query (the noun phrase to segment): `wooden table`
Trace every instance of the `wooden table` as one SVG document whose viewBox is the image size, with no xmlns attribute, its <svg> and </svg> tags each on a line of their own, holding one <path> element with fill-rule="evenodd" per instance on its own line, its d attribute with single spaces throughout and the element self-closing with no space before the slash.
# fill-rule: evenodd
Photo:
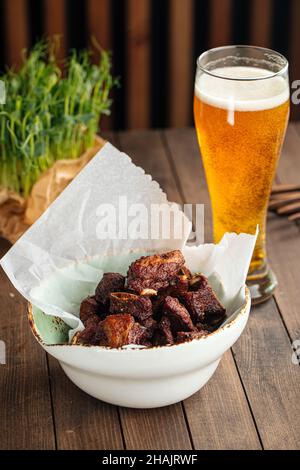
<svg viewBox="0 0 300 470">
<path fill-rule="evenodd" d="M 246 330 L 230 352 L 225 354 L 214 377 L 202 390 L 183 402 L 169 407 L 153 410 L 136 410 L 114 407 L 91 398 L 73 385 L 65 376 L 56 360 L 46 355 L 32 336 L 26 319 L 26 304 L 1 272 L 0 297 L 0 339 L 5 341 L 7 349 L 7 365 L 0 365 L 0 447 L 4 449 L 234 449 L 300 449 L 300 367 L 292 363 L 292 342 L 300 338 L 300 291 L 299 287 L 300 233 L 297 225 L 277 216 L 270 216 L 268 223 L 268 241 L 269 257 L 280 283 L 274 297 L 266 303 L 253 309 Z M 170 200 L 180 202 L 205 202 L 206 241 L 211 240 L 211 218 L 208 196 L 194 129 L 179 130 L 126 132 L 104 136 L 119 148 L 126 152 L 162 185 Z M 300 125 L 290 124 L 277 176 L 279 182 L 300 183 Z M 0 245 L 0 254 L 4 254 L 10 245 L 3 240 Z"/>
</svg>

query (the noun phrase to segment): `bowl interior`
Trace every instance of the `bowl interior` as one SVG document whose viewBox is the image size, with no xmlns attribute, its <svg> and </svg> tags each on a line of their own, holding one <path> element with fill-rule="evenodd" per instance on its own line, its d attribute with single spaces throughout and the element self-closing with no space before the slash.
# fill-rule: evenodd
<svg viewBox="0 0 300 470">
<path fill-rule="evenodd" d="M 43 313 L 40 309 L 30 304 L 28 306 L 28 312 L 29 322 L 32 330 L 34 334 L 40 342 L 46 345 L 63 344 L 68 343 L 69 339 L 69 332 L 71 327 L 66 324 L 61 318 Z"/>
<path fill-rule="evenodd" d="M 54 304 L 62 310 L 72 313 L 78 319 L 81 300 L 89 295 L 93 295 L 96 287 L 104 272 L 118 272 L 125 275 L 131 262 L 146 253 L 132 253 L 124 255 L 102 257 L 95 258 L 78 263 L 74 263 L 67 268 L 57 271 L 57 273 L 39 286 L 34 293 L 35 297 L 42 300 L 47 303 Z M 67 344 L 69 339 L 69 331 L 76 325 L 69 321 L 65 322 L 63 319 L 56 316 L 46 314 L 39 308 L 33 305 L 29 305 L 29 320 L 33 332 L 39 341 L 46 345 Z M 244 286 L 236 297 L 225 304 L 230 321 L 238 315 L 242 309 L 245 303 Z M 223 303 L 224 291 L 220 278 L 215 273 L 209 274 L 204 272 L 208 277 L 210 283 L 221 301 Z"/>
</svg>

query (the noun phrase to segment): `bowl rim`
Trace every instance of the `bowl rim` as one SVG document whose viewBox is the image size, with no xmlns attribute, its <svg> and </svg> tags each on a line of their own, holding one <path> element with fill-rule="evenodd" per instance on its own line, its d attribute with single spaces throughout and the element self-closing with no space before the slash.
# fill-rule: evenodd
<svg viewBox="0 0 300 470">
<path fill-rule="evenodd" d="M 185 342 L 171 345 L 157 346 L 153 346 L 148 348 L 134 347 L 139 345 L 133 345 L 133 347 L 127 348 L 113 348 L 105 346 L 72 344 L 66 343 L 48 344 L 44 342 L 39 333 L 34 320 L 33 311 L 33 304 L 28 301 L 27 308 L 27 316 L 31 330 L 36 339 L 42 346 L 47 348 L 60 347 L 73 347 L 105 351 L 125 352 L 132 351 L 141 351 L 164 350 L 201 341 L 202 342 L 211 338 L 230 328 L 237 323 L 238 320 L 247 313 L 248 306 L 251 307 L 251 297 L 249 288 L 245 284 L 245 300 L 238 313 L 231 320 L 212 332 L 199 338 L 194 338 Z M 61 318 L 53 316 L 60 321 L 64 321 Z"/>
</svg>

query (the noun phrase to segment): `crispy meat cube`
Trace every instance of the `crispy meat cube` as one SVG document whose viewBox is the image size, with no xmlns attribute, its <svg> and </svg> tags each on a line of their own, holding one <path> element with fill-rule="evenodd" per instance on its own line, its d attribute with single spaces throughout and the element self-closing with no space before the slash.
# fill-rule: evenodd
<svg viewBox="0 0 300 470">
<path fill-rule="evenodd" d="M 103 320 L 99 326 L 98 333 L 99 345 L 105 346 L 109 346 L 113 348 L 123 347 L 121 346 L 128 344 L 129 335 L 130 331 L 135 323 L 133 317 L 129 314 L 119 314 L 117 315 L 111 315 L 107 316 L 105 320 Z"/>
<path fill-rule="evenodd" d="M 178 274 L 168 280 L 159 280 L 151 279 L 135 278 L 128 280 L 127 285 L 128 289 L 131 291 L 144 296 L 154 296 L 165 289 L 168 289 L 171 285 L 171 289 L 169 290 L 169 294 L 180 295 L 181 292 L 188 290 L 189 286 L 189 282 L 186 274 Z"/>
<path fill-rule="evenodd" d="M 132 344 L 143 345 L 148 347 L 151 346 L 150 338 L 151 338 L 150 332 L 147 328 L 142 326 L 138 323 L 136 322 L 131 330 L 129 334 L 128 344 Z"/>
<path fill-rule="evenodd" d="M 204 322 L 204 312 L 203 305 L 199 296 L 198 292 L 192 292 L 188 291 L 190 292 L 185 292 L 181 297 L 181 299 L 183 303 L 189 312 L 192 319 L 195 324 L 199 322 Z"/>
<path fill-rule="evenodd" d="M 121 291 L 124 289 L 125 281 L 125 277 L 120 274 L 116 273 L 104 273 L 104 274 L 96 289 L 95 294 L 96 301 L 104 305 L 107 304 L 109 297 L 110 293 L 115 292 Z"/>
<path fill-rule="evenodd" d="M 205 289 L 199 290 L 199 296 L 203 304 L 203 308 L 205 313 L 204 318 L 204 323 L 211 326 L 219 325 L 224 319 L 226 315 L 226 310 L 225 308 L 218 299 L 213 290 L 208 284 Z"/>
<path fill-rule="evenodd" d="M 181 295 L 188 290 L 189 286 L 188 281 L 185 277 L 185 275 L 176 275 L 165 287 L 161 288 L 157 291 L 157 295 L 151 298 L 154 309 L 160 308 L 163 304 L 166 297 L 169 296 L 180 298 Z"/>
<path fill-rule="evenodd" d="M 178 299 L 170 296 L 167 296 L 165 300 L 163 310 L 164 308 L 164 313 L 170 321 L 171 329 L 173 334 L 179 331 L 195 331 L 197 330 L 192 321 L 189 313 L 187 309 L 180 303 Z"/>
<path fill-rule="evenodd" d="M 96 314 L 91 314 L 87 319 L 84 324 L 85 325 L 85 329 L 84 330 L 77 333 L 76 333 L 72 339 L 71 344 L 90 345 L 97 345 L 98 343 L 98 339 L 97 335 L 98 327 L 101 322 L 101 318 Z"/>
<path fill-rule="evenodd" d="M 118 348 L 130 344 L 142 344 L 148 340 L 148 337 L 146 329 L 134 321 L 134 319 L 129 313 L 122 314 L 110 315 L 99 324 L 97 331 L 98 345 L 107 346 L 114 348 Z"/>
<path fill-rule="evenodd" d="M 174 345 L 174 338 L 171 329 L 171 324 L 169 318 L 165 316 L 163 316 L 158 325 L 154 333 L 153 342 L 154 346 Z"/>
<path fill-rule="evenodd" d="M 184 258 L 182 254 L 178 249 L 173 251 L 159 255 L 154 255 L 142 257 L 131 264 L 127 274 L 127 287 L 132 291 L 140 293 L 144 289 L 151 288 L 155 290 L 166 287 L 172 278 L 176 276 L 180 269 L 184 264 Z"/>
<path fill-rule="evenodd" d="M 198 273 L 199 274 L 196 274 L 189 279 L 189 286 L 190 290 L 195 291 L 206 288 L 208 285 L 208 281 L 206 277 L 202 274 Z"/>
<path fill-rule="evenodd" d="M 213 325 L 218 323 L 223 320 L 227 311 L 219 301 L 213 291 L 208 284 L 206 287 L 197 291 L 193 291 L 187 292 L 182 295 L 182 300 L 185 306 L 188 310 L 194 323 L 200 323 L 204 324 Z"/>
<path fill-rule="evenodd" d="M 184 259 L 182 254 L 179 250 L 175 250 L 170 252 L 159 255 L 144 256 L 133 262 L 129 268 L 128 275 L 129 278 L 158 279 L 161 280 L 168 280 L 176 275 L 180 269 L 184 264 Z"/>
<path fill-rule="evenodd" d="M 97 315 L 95 314 L 101 315 L 103 312 L 100 305 L 96 302 L 95 296 L 88 296 L 88 297 L 84 299 L 81 303 L 80 308 L 80 318 L 84 325 L 88 319 L 93 315 Z"/>
<path fill-rule="evenodd" d="M 180 299 L 183 293 L 187 291 L 189 286 L 188 281 L 185 277 L 185 275 L 179 275 L 175 277 L 167 287 L 159 290 L 156 296 L 151 297 L 153 309 L 153 313 L 156 318 L 158 318 L 162 315 L 163 311 L 164 302 L 167 296 L 169 296 Z"/>
<path fill-rule="evenodd" d="M 122 292 L 115 292 L 110 294 L 110 313 L 122 313 L 126 312 L 132 315 L 139 321 L 144 320 L 152 315 L 152 304 L 150 298 L 143 296 L 138 296 L 134 294 L 130 293 Z"/>
<path fill-rule="evenodd" d="M 182 331 L 178 332 L 176 338 L 176 343 L 180 343 L 203 337 L 203 336 L 207 336 L 209 333 L 205 330 L 201 330 L 199 331 L 194 331 L 190 332 Z"/>
<path fill-rule="evenodd" d="M 151 339 L 157 327 L 157 321 L 153 319 L 152 315 L 151 317 L 148 318 L 139 322 L 142 326 L 146 328 L 148 333 L 148 338 Z"/>
</svg>

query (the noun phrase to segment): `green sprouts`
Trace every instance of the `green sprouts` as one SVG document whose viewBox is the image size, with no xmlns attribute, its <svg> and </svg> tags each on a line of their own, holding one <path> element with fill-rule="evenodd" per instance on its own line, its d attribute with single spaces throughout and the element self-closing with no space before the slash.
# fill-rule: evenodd
<svg viewBox="0 0 300 470">
<path fill-rule="evenodd" d="M 101 50 L 98 65 L 91 64 L 89 51 L 72 52 L 62 72 L 58 65 L 50 43 L 43 42 L 37 44 L 25 58 L 19 71 L 10 70 L 0 78 L 5 82 L 6 92 L 6 103 L 0 106 L 0 186 L 16 192 L 27 198 L 33 185 L 42 173 L 58 159 L 78 158 L 85 150 L 93 145 L 98 128 L 100 115 L 109 114 L 111 102 L 109 92 L 116 82 L 111 76 L 111 59 L 109 53 Z"/>
</svg>

